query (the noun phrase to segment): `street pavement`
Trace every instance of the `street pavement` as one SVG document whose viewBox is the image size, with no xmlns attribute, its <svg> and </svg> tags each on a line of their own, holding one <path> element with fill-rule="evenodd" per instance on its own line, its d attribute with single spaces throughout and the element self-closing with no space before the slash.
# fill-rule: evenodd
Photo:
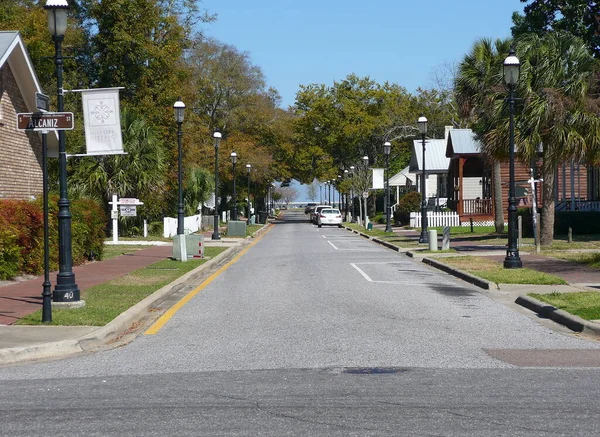
<svg viewBox="0 0 600 437">
<path fill-rule="evenodd" d="M 80 353 L 97 347 L 114 339 L 147 314 L 153 303 L 169 294 L 181 281 L 171 284 L 152 297 L 104 327 L 76 326 L 28 326 L 12 325 L 16 320 L 41 308 L 41 285 L 44 277 L 36 277 L 8 284 L 0 284 L 0 364 L 11 363 Z M 522 249 L 521 256 L 524 266 L 559 276 L 566 280 L 569 284 L 565 286 L 546 286 L 501 284 L 497 287 L 489 284 L 489 288 L 494 288 L 493 298 L 517 311 L 523 311 L 515 302 L 545 317 L 554 318 L 556 322 L 592 337 L 600 337 L 600 323 L 588 322 L 527 297 L 527 293 L 539 293 L 589 291 L 600 289 L 600 274 L 597 270 L 559 259 L 534 254 Z M 81 290 L 113 279 L 171 256 L 173 247 L 168 243 L 159 243 L 145 249 L 105 261 L 88 263 L 74 268 L 78 285 Z M 465 243 L 458 239 L 451 246 L 462 255 L 486 256 L 501 261 L 505 253 L 505 247 L 500 245 L 486 245 L 469 242 Z M 233 248 L 241 244 L 241 240 L 225 238 L 218 242 L 211 242 L 209 233 L 205 235 L 207 244 L 223 245 Z M 430 257 L 426 261 L 435 266 L 442 267 L 453 276 L 464 277 L 465 273 L 457 269 L 439 265 L 435 258 Z M 299 213 L 287 212 L 288 223 L 304 222 L 305 217 Z M 418 240 L 420 234 L 416 231 L 395 229 L 398 234 Z M 381 249 L 371 243 L 361 242 L 358 248 L 363 251 L 376 251 Z M 424 258 L 416 251 L 408 251 L 410 255 L 418 259 Z M 199 270 L 209 270 L 214 262 L 199 268 Z M 384 229 L 385 225 L 374 224 L 375 228 Z M 342 233 L 338 238 L 348 238 L 349 234 Z M 560 326 L 549 323 L 554 329 L 561 330 Z M 480 286 L 486 288 L 487 281 L 481 281 Z"/>
<path fill-rule="evenodd" d="M 207 279 L 192 277 L 182 282 L 195 293 L 156 332 L 138 331 L 131 341 L 58 360 L 30 362 L 0 367 L 0 410 L 1 418 L 0 436 L 75 435 L 165 436 L 175 435 L 368 436 L 372 435 L 517 436 L 549 435 L 594 436 L 600 424 L 598 377 L 600 373 L 600 343 L 583 337 L 512 303 L 506 290 L 484 290 L 346 230 L 334 228 L 319 228 L 298 220 L 303 216 L 290 213 L 287 220 L 270 225 L 260 238 L 233 250 L 239 254 Z"/>
</svg>

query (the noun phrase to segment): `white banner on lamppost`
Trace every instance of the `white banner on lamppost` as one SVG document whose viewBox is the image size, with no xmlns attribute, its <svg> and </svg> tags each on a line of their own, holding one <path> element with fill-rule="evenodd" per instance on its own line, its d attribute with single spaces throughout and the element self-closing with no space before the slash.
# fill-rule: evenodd
<svg viewBox="0 0 600 437">
<path fill-rule="evenodd" d="M 119 96 L 119 88 L 105 88 L 102 89 L 76 90 L 82 92 L 83 113 L 85 134 L 87 151 L 87 155 L 100 155 L 123 154 L 123 148 L 120 119 Z"/>
<path fill-rule="evenodd" d="M 373 168 L 372 171 L 373 178 L 372 179 L 372 189 L 383 189 L 384 187 L 384 169 L 378 168 Z"/>
</svg>

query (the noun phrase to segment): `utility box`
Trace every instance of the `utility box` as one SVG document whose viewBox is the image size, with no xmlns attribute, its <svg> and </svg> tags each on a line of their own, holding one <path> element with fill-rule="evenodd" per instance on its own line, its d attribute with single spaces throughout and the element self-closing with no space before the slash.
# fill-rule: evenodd
<svg viewBox="0 0 600 437">
<path fill-rule="evenodd" d="M 204 235 L 198 234 L 187 234 L 186 237 L 186 242 L 187 258 L 204 258 Z"/>
<path fill-rule="evenodd" d="M 229 221 L 227 224 L 227 237 L 246 237 L 246 228 L 247 224 L 246 221 Z"/>
</svg>

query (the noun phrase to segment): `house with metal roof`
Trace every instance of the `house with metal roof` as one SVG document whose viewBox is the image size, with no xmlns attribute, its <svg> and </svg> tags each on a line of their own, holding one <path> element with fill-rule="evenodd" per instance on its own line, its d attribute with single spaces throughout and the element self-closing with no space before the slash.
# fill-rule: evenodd
<svg viewBox="0 0 600 437">
<path fill-rule="evenodd" d="M 42 193 L 42 148 L 41 133 L 17 130 L 17 113 L 37 112 L 35 94 L 42 91 L 21 35 L 15 31 L 0 31 L 0 198 L 26 199 L 36 197 Z M 57 156 L 58 143 L 56 135 L 48 134 L 49 156 Z"/>
<path fill-rule="evenodd" d="M 493 163 L 485 159 L 480 142 L 471 129 L 452 129 L 447 138 L 446 157 L 450 159 L 448 174 L 448 206 L 459 214 L 460 222 L 474 222 L 478 224 L 493 224 L 495 203 L 493 197 L 492 181 L 493 171 Z M 556 184 L 556 206 L 558 210 L 565 208 L 579 209 L 591 209 L 599 202 L 590 202 L 594 197 L 588 186 L 589 173 L 584 165 L 570 162 L 559 166 L 555 180 Z M 531 179 L 532 170 L 541 165 L 541 157 L 537 162 L 531 163 L 515 162 L 516 199 L 518 208 L 530 208 L 533 202 Z M 499 165 L 502 197 L 498 203 L 507 221 L 508 194 L 510 177 L 508 160 L 502 160 Z M 536 203 L 541 206 L 541 184 L 536 187 Z"/>
<path fill-rule="evenodd" d="M 446 126 L 445 139 L 425 139 L 425 165 L 423 165 L 423 144 L 422 140 L 413 140 L 411 158 L 409 166 L 409 172 L 415 175 L 416 180 L 417 190 L 421 193 L 425 192 L 425 196 L 428 201 L 429 208 L 433 209 L 445 206 L 448 195 L 448 183 L 447 178 L 450 159 L 446 157 L 446 146 L 449 133 L 453 129 Z M 422 188 L 422 182 L 423 166 L 425 174 L 425 186 Z"/>
</svg>

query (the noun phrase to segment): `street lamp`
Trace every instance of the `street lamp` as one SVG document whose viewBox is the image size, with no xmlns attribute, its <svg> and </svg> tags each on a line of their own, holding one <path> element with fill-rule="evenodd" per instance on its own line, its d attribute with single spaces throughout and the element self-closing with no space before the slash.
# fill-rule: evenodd
<svg viewBox="0 0 600 437">
<path fill-rule="evenodd" d="M 173 106 L 175 118 L 178 128 L 177 132 L 178 148 L 178 200 L 179 198 L 178 207 L 177 235 L 184 235 L 184 214 L 183 191 L 183 181 L 182 158 L 182 124 L 184 120 L 185 105 L 181 100 L 177 100 Z"/>
<path fill-rule="evenodd" d="M 350 196 L 352 204 L 352 212 L 353 220 L 355 220 L 356 216 L 355 206 L 354 197 L 354 182 L 352 182 L 351 186 L 352 186 L 351 190 L 351 194 Z M 354 174 L 355 166 L 350 166 L 350 173 L 349 171 L 350 177 L 354 177 Z"/>
<path fill-rule="evenodd" d="M 233 169 L 233 209 L 232 220 L 236 221 L 237 219 L 237 204 L 236 181 L 236 173 L 237 153 L 233 151 L 230 155 L 231 160 Z"/>
<path fill-rule="evenodd" d="M 251 164 L 247 163 L 249 164 L 246 164 L 248 184 L 247 193 L 248 198 L 247 211 L 247 219 L 249 225 L 250 223 L 250 213 L 251 209 L 250 205 L 250 184 L 251 168 Z"/>
<path fill-rule="evenodd" d="M 58 149 L 59 157 L 59 183 L 60 195 L 58 203 L 59 270 L 53 296 L 53 302 L 74 302 L 80 300 L 80 292 L 75 281 L 75 275 L 72 270 L 72 244 L 70 204 L 67 191 L 67 174 L 66 145 L 64 131 L 58 130 L 59 145 Z M 67 28 L 67 13 L 69 6 L 67 0 L 47 0 L 44 7 L 47 11 L 48 27 L 55 45 L 55 60 L 57 83 L 57 112 L 64 112 L 63 67 L 63 61 L 61 45 Z"/>
<path fill-rule="evenodd" d="M 428 243 L 429 241 L 427 231 L 427 209 L 426 190 L 425 186 L 426 182 L 426 174 L 425 157 L 426 145 L 425 138 L 427 131 L 428 119 L 424 116 L 420 116 L 417 122 L 418 128 L 420 132 L 422 140 L 422 170 L 421 189 L 422 193 L 421 216 L 421 234 L 419 239 L 419 243 Z"/>
<path fill-rule="evenodd" d="M 349 196 L 348 189 L 348 184 L 346 184 L 345 187 L 345 194 L 344 192 L 345 198 L 345 212 L 344 221 L 348 221 Z M 345 180 L 348 178 L 349 174 L 349 170 L 345 168 L 343 178 Z"/>
<path fill-rule="evenodd" d="M 219 214 L 218 207 L 219 203 L 218 196 L 218 154 L 219 144 L 223 135 L 217 130 L 213 133 L 215 153 L 215 166 L 214 170 L 215 174 L 215 199 L 214 222 L 214 229 L 213 233 L 211 237 L 212 240 L 220 240 L 221 238 L 219 232 Z"/>
<path fill-rule="evenodd" d="M 391 142 L 385 142 L 384 145 L 385 162 L 386 168 L 385 167 L 386 177 L 386 189 L 384 195 L 384 201 L 386 212 L 386 232 L 392 232 L 391 223 L 391 213 L 390 198 L 389 175 L 389 157 L 391 150 Z"/>
<path fill-rule="evenodd" d="M 332 189 L 332 185 L 333 181 L 331 180 L 329 180 L 327 181 L 328 185 L 328 205 L 332 205 L 332 199 L 331 195 Z"/>
<path fill-rule="evenodd" d="M 518 82 L 520 65 L 519 59 L 515 55 L 515 50 L 511 48 L 508 56 L 504 61 L 503 67 L 504 79 L 509 89 L 509 110 L 510 114 L 509 131 L 509 172 L 508 227 L 508 246 L 505 259 L 503 264 L 505 268 L 522 268 L 522 262 L 519 255 L 519 251 L 517 243 L 517 214 L 516 199 L 514 153 L 515 155 L 514 136 L 514 111 L 515 103 L 514 90 Z"/>
<path fill-rule="evenodd" d="M 367 222 L 368 192 L 368 184 L 366 188 L 367 197 L 364 197 L 364 216 L 365 224 L 364 222 L 365 228 L 368 224 Z M 365 171 L 366 179 L 368 179 L 368 172 L 369 158 L 367 155 L 363 156 L 363 160 Z M 360 193 L 361 196 L 365 193 Z"/>
</svg>

